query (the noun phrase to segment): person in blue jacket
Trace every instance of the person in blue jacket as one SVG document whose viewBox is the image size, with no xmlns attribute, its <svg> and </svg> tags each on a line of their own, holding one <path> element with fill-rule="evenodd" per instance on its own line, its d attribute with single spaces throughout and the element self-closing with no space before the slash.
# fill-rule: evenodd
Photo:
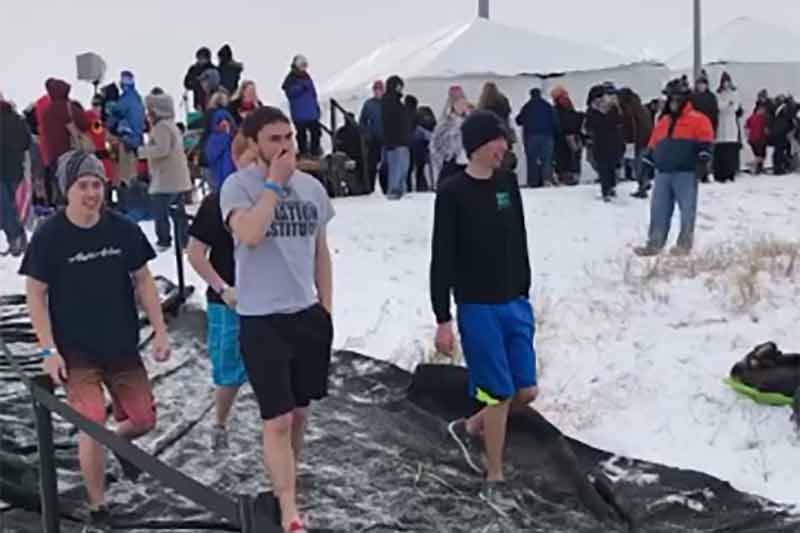
<svg viewBox="0 0 800 533">
<path fill-rule="evenodd" d="M 235 134 L 235 119 L 225 107 L 220 107 L 212 115 L 208 138 L 204 149 L 210 175 L 210 185 L 213 192 L 219 192 L 226 178 L 236 171 L 232 156 L 232 145 Z"/>
<path fill-rule="evenodd" d="M 319 121 L 321 114 L 314 82 L 308 72 L 308 61 L 303 55 L 297 55 L 293 59 L 290 71 L 283 83 L 282 88 L 289 101 L 291 117 L 296 129 L 298 146 L 298 150 L 301 155 L 310 155 L 316 157 L 322 154 L 320 145 L 321 131 Z"/>
<path fill-rule="evenodd" d="M 530 92 L 530 99 L 521 109 L 516 119 L 516 123 L 523 128 L 523 136 L 527 162 L 527 186 L 532 187 L 540 187 L 553 182 L 553 159 L 555 143 L 555 139 L 560 130 L 558 117 L 553 106 L 542 97 L 541 89 L 533 88 Z"/>
<path fill-rule="evenodd" d="M 138 176 L 137 161 L 137 151 L 144 143 L 145 111 L 142 99 L 136 88 L 134 76 L 131 71 L 122 71 L 119 82 L 121 93 L 118 100 L 111 106 L 107 127 L 108 131 L 119 139 L 118 169 L 119 179 L 128 184 Z"/>
<path fill-rule="evenodd" d="M 143 137 L 145 125 L 145 112 L 142 99 L 136 88 L 133 74 L 129 71 L 122 71 L 120 78 L 120 86 L 122 93 L 118 100 L 112 108 L 107 128 L 122 141 L 128 149 L 134 152 L 143 145 Z"/>
</svg>

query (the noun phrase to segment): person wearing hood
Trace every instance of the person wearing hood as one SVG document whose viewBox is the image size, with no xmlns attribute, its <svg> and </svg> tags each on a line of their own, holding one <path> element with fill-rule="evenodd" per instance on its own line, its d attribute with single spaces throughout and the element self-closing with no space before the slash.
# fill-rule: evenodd
<svg viewBox="0 0 800 533">
<path fill-rule="evenodd" d="M 219 106 L 214 111 L 210 121 L 209 134 L 204 146 L 205 156 L 209 171 L 210 185 L 213 192 L 218 192 L 227 177 L 236 171 L 232 155 L 232 145 L 235 135 L 236 123 L 234 118 L 225 106 Z"/>
<path fill-rule="evenodd" d="M 561 86 L 552 89 L 551 94 L 561 128 L 555 140 L 555 169 L 560 183 L 567 185 L 577 185 L 581 169 L 581 154 L 582 150 L 581 133 L 583 127 L 584 115 L 576 110 L 568 92 Z"/>
<path fill-rule="evenodd" d="M 383 148 L 383 132 L 381 100 L 385 92 L 384 81 L 377 80 L 373 83 L 372 90 L 373 96 L 364 102 L 359 118 L 359 128 L 366 140 L 367 154 L 366 171 L 371 193 L 375 190 L 375 184 L 381 160 Z M 380 186 L 384 194 L 386 194 L 386 184 L 385 173 L 381 172 Z"/>
<path fill-rule="evenodd" d="M 530 99 L 522 108 L 516 118 L 516 123 L 523 128 L 523 134 L 527 163 L 527 186 L 536 188 L 553 183 L 553 156 L 556 137 L 560 130 L 558 118 L 552 105 L 544 99 L 540 88 L 536 87 L 530 90 Z"/>
<path fill-rule="evenodd" d="M 68 98 L 72 87 L 65 81 L 51 78 L 46 83 L 47 91 L 50 99 L 50 103 L 43 113 L 41 128 L 46 144 L 45 153 L 47 157 L 46 164 L 52 168 L 60 156 L 70 150 L 70 134 L 67 128 L 67 124 L 74 123 L 80 131 L 84 132 L 88 131 L 90 125 L 86 122 L 84 111 L 80 104 Z"/>
<path fill-rule="evenodd" d="M 0 94 L 0 230 L 4 231 L 8 247 L 8 252 L 14 257 L 19 257 L 24 251 L 27 244 L 27 236 L 20 222 L 16 201 L 17 190 L 24 177 L 24 168 L 25 154 L 31 148 L 32 139 L 29 129 L 23 117 L 17 113 L 13 105 Z"/>
<path fill-rule="evenodd" d="M 217 68 L 220 76 L 220 84 L 228 90 L 230 94 L 236 93 L 238 88 L 242 73 L 244 68 L 243 64 L 234 60 L 232 49 L 229 44 L 224 44 L 217 53 L 218 57 L 218 64 Z"/>
<path fill-rule="evenodd" d="M 109 132 L 119 140 L 119 166 L 118 175 L 119 179 L 127 184 L 134 180 L 138 175 L 138 159 L 135 152 L 144 144 L 145 112 L 141 96 L 136 88 L 134 76 L 130 71 L 122 71 L 119 83 L 121 90 L 121 94 L 117 102 L 112 108 L 107 125 Z"/>
<path fill-rule="evenodd" d="M 595 166 L 601 182 L 601 192 L 603 201 L 610 202 L 616 195 L 617 169 L 624 154 L 624 144 L 622 136 L 622 114 L 616 111 L 607 87 L 599 84 L 591 88 L 588 96 L 587 103 L 588 110 L 586 116 L 585 127 L 592 140 L 592 153 Z"/>
<path fill-rule="evenodd" d="M 382 120 L 384 135 L 385 159 L 388 174 L 387 197 L 391 200 L 399 200 L 405 193 L 405 186 L 410 164 L 411 121 L 406 108 L 402 101 L 404 85 L 403 80 L 398 76 L 391 76 L 386 83 L 386 91 L 382 99 Z"/>
<path fill-rule="evenodd" d="M 651 206 L 649 235 L 647 245 L 633 249 L 637 255 L 647 257 L 660 254 L 666 244 L 676 202 L 680 210 L 681 227 L 676 246 L 670 251 L 674 255 L 688 255 L 693 247 L 697 209 L 698 178 L 706 173 L 708 164 L 712 157 L 713 127 L 707 116 L 695 110 L 691 102 L 691 89 L 682 79 L 675 79 L 668 84 L 663 93 L 667 96 L 667 111 L 659 120 L 653 132 L 644 161 L 656 169 L 656 174 Z"/>
<path fill-rule="evenodd" d="M 138 149 L 138 156 L 148 160 L 151 181 L 148 189 L 154 216 L 158 250 L 164 251 L 170 248 L 172 243 L 170 227 L 170 207 L 176 204 L 178 212 L 175 223 L 181 227 L 177 232 L 182 247 L 186 247 L 187 239 L 183 194 L 192 189 L 187 159 L 183 147 L 182 136 L 175 122 L 175 106 L 172 97 L 166 94 L 151 94 L 146 97 L 147 116 L 151 126 L 148 144 Z"/>
<path fill-rule="evenodd" d="M 739 96 L 737 91 L 728 72 L 723 72 L 717 94 L 719 109 L 719 120 L 716 135 L 713 162 L 713 174 L 716 182 L 733 182 L 740 169 L 740 158 L 741 142 L 740 119 L 743 113 Z"/>
<path fill-rule="evenodd" d="M 290 112 L 296 131 L 298 148 L 300 155 L 317 157 L 321 155 L 321 130 L 319 122 L 321 113 L 316 90 L 313 80 L 308 72 L 308 60 L 302 55 L 296 55 L 293 59 L 290 70 L 283 83 L 282 88 L 290 104 Z"/>
<path fill-rule="evenodd" d="M 211 51 L 206 47 L 202 47 L 196 53 L 196 62 L 190 66 L 184 78 L 184 87 L 186 91 L 192 91 L 193 95 L 193 104 L 196 111 L 205 111 L 207 98 L 212 93 L 206 92 L 201 83 L 200 78 L 203 73 L 210 69 L 214 70 L 217 68 L 212 64 L 211 57 Z"/>
</svg>

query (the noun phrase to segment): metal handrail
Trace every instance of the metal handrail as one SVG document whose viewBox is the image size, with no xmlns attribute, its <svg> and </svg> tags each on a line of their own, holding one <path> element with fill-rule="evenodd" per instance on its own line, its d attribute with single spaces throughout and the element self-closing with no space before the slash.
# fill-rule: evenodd
<svg viewBox="0 0 800 533">
<path fill-rule="evenodd" d="M 0 334 L 0 353 L 27 388 L 33 405 L 36 425 L 39 457 L 39 479 L 42 514 L 42 532 L 47 533 L 60 533 L 60 513 L 53 433 L 52 414 L 54 412 L 104 446 L 135 465 L 178 493 L 210 511 L 226 519 L 228 523 L 218 524 L 218 529 L 248 533 L 279 533 L 283 531 L 278 524 L 276 508 L 264 504 L 264 497 L 254 498 L 248 495 L 240 495 L 237 501 L 223 495 L 174 469 L 102 426 L 84 417 L 53 394 L 53 385 L 48 375 L 39 374 L 30 377 L 19 364 Z M 185 296 L 181 233 L 176 231 L 176 256 L 179 272 L 181 302 Z M 162 529 L 173 529 L 176 523 L 164 524 Z M 151 522 L 149 529 L 155 529 L 158 525 Z M 173 214 L 173 220 L 177 222 L 177 215 Z"/>
</svg>

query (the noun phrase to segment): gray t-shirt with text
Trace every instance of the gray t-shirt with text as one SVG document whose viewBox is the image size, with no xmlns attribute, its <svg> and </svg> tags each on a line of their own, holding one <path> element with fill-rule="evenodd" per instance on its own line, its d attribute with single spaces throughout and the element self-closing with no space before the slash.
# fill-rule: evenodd
<svg viewBox="0 0 800 533">
<path fill-rule="evenodd" d="M 297 171 L 290 178 L 286 196 L 281 198 L 276 206 L 274 220 L 267 232 L 267 239 L 254 248 L 235 239 L 237 314 L 245 316 L 255 316 L 296 313 L 319 302 L 315 283 L 316 243 L 320 228 L 324 228 L 334 215 L 334 209 L 324 187 L 313 176 Z M 264 192 L 264 174 L 256 165 L 229 175 L 222 187 L 220 201 L 223 220 L 227 222 L 232 211 L 254 207 Z"/>
</svg>

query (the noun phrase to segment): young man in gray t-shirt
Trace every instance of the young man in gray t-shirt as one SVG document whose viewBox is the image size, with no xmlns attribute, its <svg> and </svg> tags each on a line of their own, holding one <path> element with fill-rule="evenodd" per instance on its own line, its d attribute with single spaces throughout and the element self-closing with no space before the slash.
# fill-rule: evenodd
<svg viewBox="0 0 800 533">
<path fill-rule="evenodd" d="M 258 162 L 228 177 L 221 190 L 222 217 L 234 235 L 235 246 L 237 310 L 240 320 L 241 353 L 250 382 L 257 398 L 263 422 L 264 460 L 280 505 L 284 530 L 290 532 L 305 532 L 296 504 L 296 465 L 302 450 L 307 409 L 311 401 L 326 397 L 333 331 L 331 318 L 332 300 L 332 261 L 326 237 L 326 226 L 335 213 L 324 187 L 313 177 L 297 171 L 292 128 L 286 116 L 277 108 L 263 107 L 249 115 L 241 127 L 251 149 L 258 154 Z"/>
</svg>

